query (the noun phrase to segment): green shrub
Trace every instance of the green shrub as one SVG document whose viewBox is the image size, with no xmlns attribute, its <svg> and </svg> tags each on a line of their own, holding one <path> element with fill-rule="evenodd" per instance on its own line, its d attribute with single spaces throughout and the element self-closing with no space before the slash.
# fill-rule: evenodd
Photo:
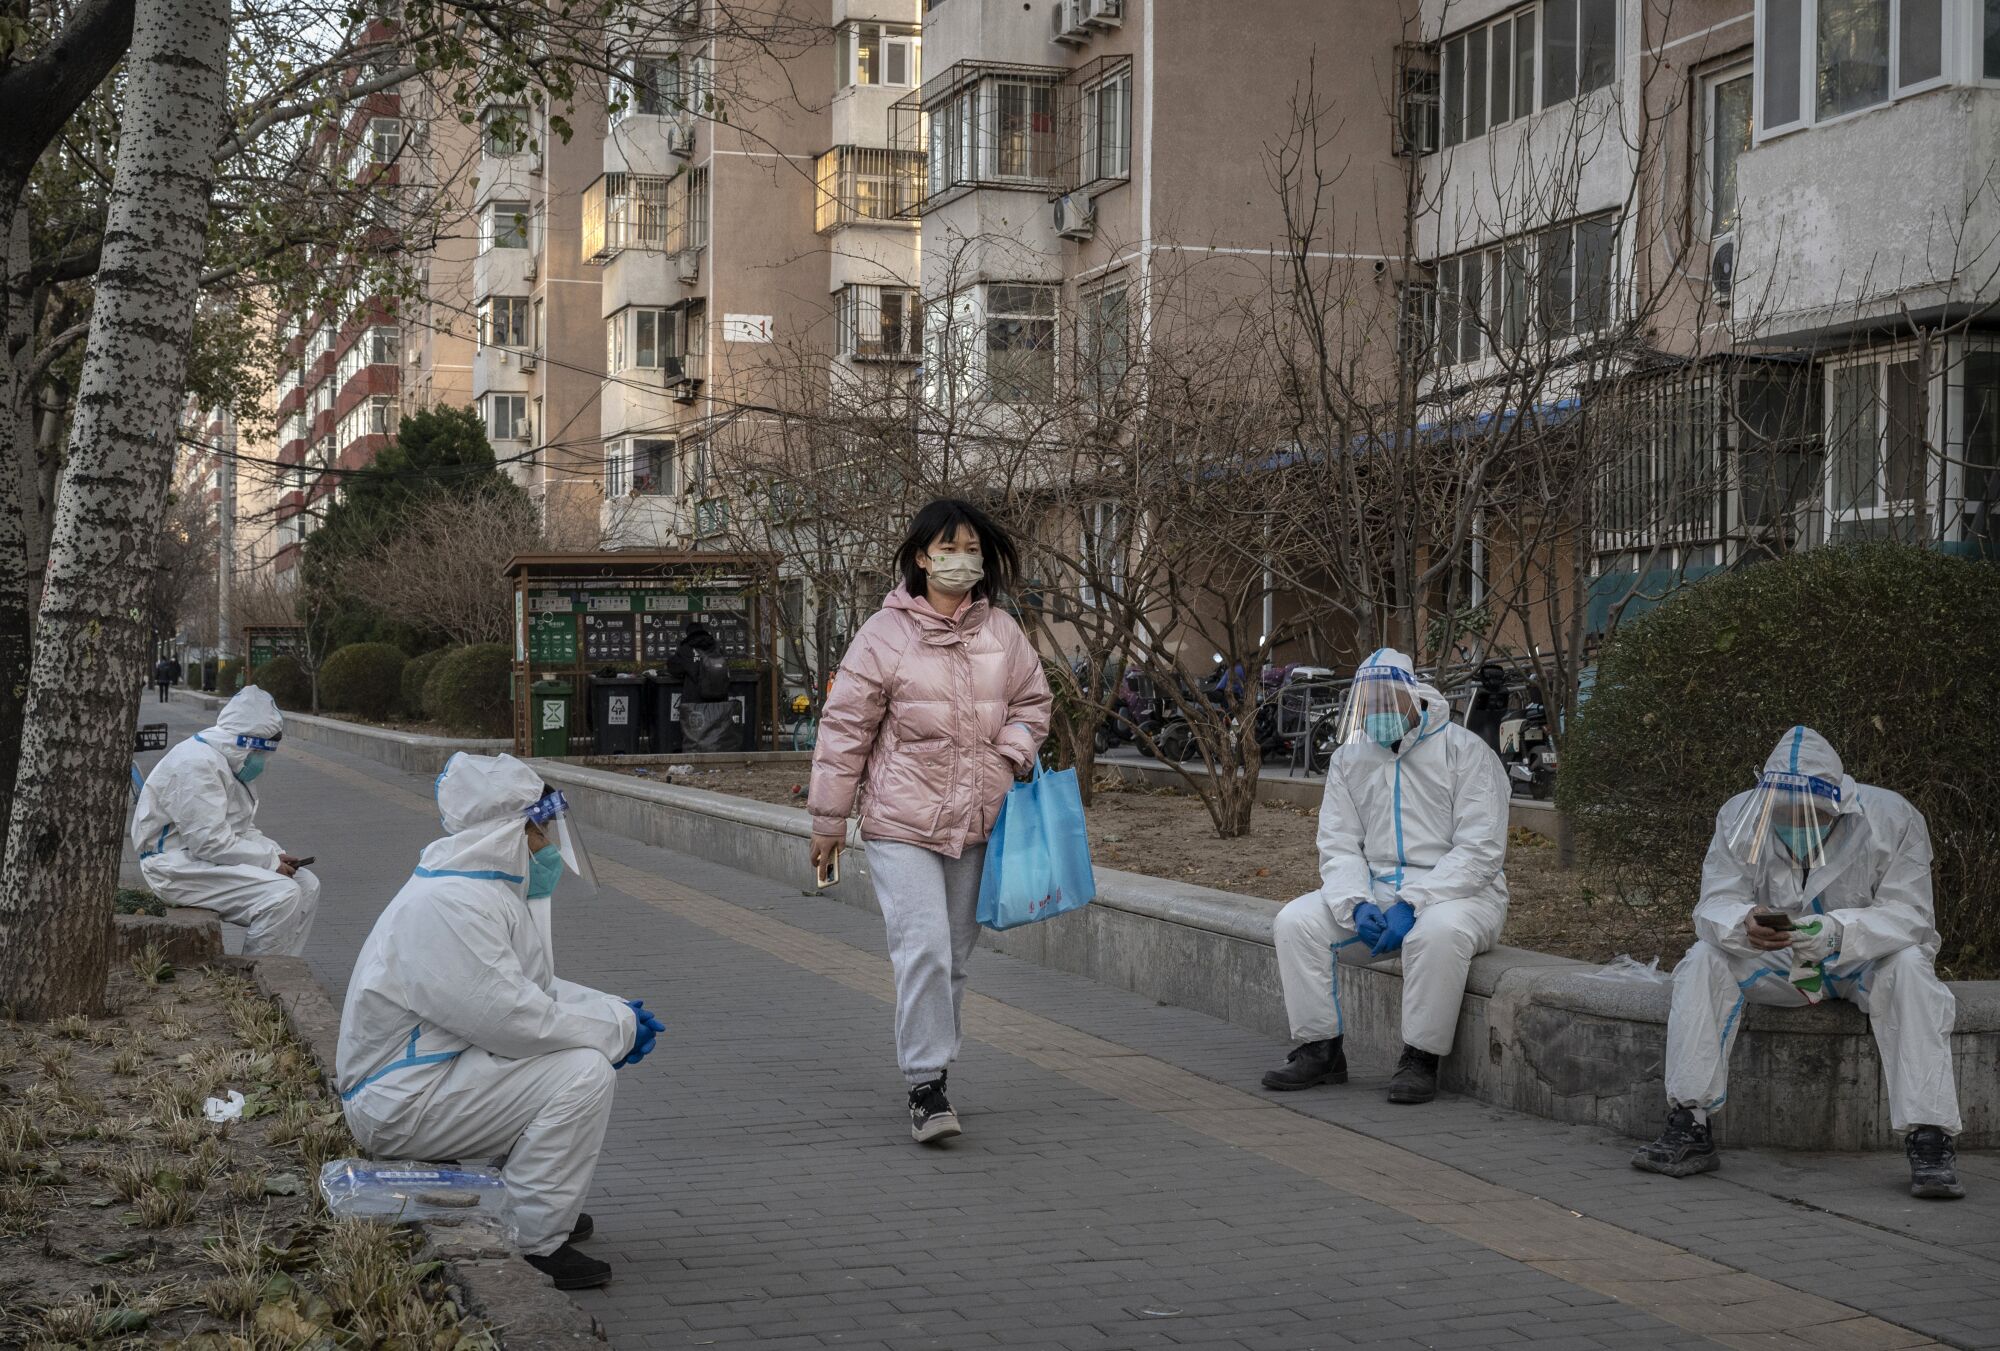
<svg viewBox="0 0 2000 1351">
<path fill-rule="evenodd" d="M 439 662 L 455 649 L 438 648 L 410 659 L 402 668 L 399 710 L 404 717 L 421 720 L 427 716 L 424 704 L 424 690 L 429 677 Z"/>
<path fill-rule="evenodd" d="M 356 714 L 364 718 L 379 721 L 387 717 L 401 697 L 401 675 L 407 659 L 401 650 L 387 643 L 352 643 L 330 654 L 320 670 L 320 696 L 323 709 Z"/>
<path fill-rule="evenodd" d="M 475 737 L 499 737 L 508 735 L 512 724 L 510 694 L 512 651 L 506 644 L 480 644 L 453 649 L 437 663 L 426 682 L 424 694 L 425 714 L 457 735 Z"/>
<path fill-rule="evenodd" d="M 1595 689 L 1563 744 L 1558 796 L 1589 863 L 1623 896 L 1684 910 L 1697 898 L 1702 859 L 1723 801 L 1751 785 L 1786 728 L 1803 723 L 1826 736 L 1855 780 L 1899 791 L 1927 816 L 1932 843 L 1942 968 L 1959 978 L 2000 975 L 2000 687 L 2000 569 L 1910 546 L 1875 544 L 1818 550 L 1704 580 L 1615 632 L 1601 654 Z"/>
<path fill-rule="evenodd" d="M 289 655 L 278 655 L 250 672 L 250 682 L 271 695 L 281 709 L 289 711 L 309 711 L 311 706 L 311 684 L 305 669 L 297 659 Z"/>
</svg>

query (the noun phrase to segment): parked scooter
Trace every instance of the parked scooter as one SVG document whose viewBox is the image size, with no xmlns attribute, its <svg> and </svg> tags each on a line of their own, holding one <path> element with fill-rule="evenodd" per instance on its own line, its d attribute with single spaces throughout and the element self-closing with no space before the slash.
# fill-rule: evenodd
<svg viewBox="0 0 2000 1351">
<path fill-rule="evenodd" d="M 1549 733 L 1546 709 L 1540 689 L 1530 685 L 1520 716 L 1511 716 L 1502 722 L 1499 733 L 1499 754 L 1506 769 L 1513 793 L 1541 800 L 1553 798 L 1558 756 Z"/>
</svg>

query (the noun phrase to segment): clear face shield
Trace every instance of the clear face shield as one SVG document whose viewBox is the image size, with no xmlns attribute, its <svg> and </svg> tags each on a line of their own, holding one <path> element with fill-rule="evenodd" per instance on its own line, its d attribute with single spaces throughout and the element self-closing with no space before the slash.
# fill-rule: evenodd
<svg viewBox="0 0 2000 1351">
<path fill-rule="evenodd" d="M 1766 771 L 1733 823 L 1728 842 L 1730 849 L 1755 865 L 1770 857 L 1802 864 L 1810 870 L 1825 866 L 1827 841 L 1840 816 L 1841 792 L 1839 784 L 1808 774 Z"/>
<path fill-rule="evenodd" d="M 1387 748 L 1397 743 L 1415 726 L 1421 711 L 1417 682 L 1412 673 L 1398 666 L 1377 665 L 1359 667 L 1350 688 L 1340 731 L 1340 744 L 1368 742 Z"/>
<path fill-rule="evenodd" d="M 559 847 L 564 865 L 578 880 L 586 895 L 594 894 L 597 886 L 593 865 L 582 835 L 565 796 L 560 790 L 552 789 L 524 812 L 526 818 L 545 832 L 551 842 Z"/>
</svg>

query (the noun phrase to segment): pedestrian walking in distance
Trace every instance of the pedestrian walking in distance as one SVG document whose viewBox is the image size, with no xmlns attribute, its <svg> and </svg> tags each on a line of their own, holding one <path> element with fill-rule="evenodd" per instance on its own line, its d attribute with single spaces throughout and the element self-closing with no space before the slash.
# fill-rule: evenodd
<svg viewBox="0 0 2000 1351">
<path fill-rule="evenodd" d="M 842 659 L 820 722 L 808 796 L 813 822 L 812 863 L 822 873 L 835 865 L 856 812 L 876 897 L 884 915 L 897 992 L 896 1035 L 899 1066 L 908 1085 L 912 1135 L 920 1144 L 959 1134 L 961 1125 L 946 1096 L 947 1071 L 960 1046 L 960 1015 L 968 961 L 978 934 L 976 911 L 986 843 L 1013 780 L 1031 775 L 1049 725 L 1052 697 L 1039 657 L 1016 621 L 993 604 L 1013 583 L 1019 563 L 1014 544 L 984 512 L 964 501 L 939 499 L 917 513 L 895 559 L 902 581 L 858 632 Z"/>
<path fill-rule="evenodd" d="M 176 678 L 176 665 L 170 658 L 163 656 L 157 661 L 153 671 L 153 681 L 157 688 L 158 702 L 165 703 L 169 701 L 169 691 Z"/>
</svg>

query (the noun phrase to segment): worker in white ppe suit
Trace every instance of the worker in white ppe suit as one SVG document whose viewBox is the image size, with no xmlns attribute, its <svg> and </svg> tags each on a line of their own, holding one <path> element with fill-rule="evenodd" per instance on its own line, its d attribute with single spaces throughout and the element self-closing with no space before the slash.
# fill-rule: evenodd
<svg viewBox="0 0 2000 1351">
<path fill-rule="evenodd" d="M 254 685 L 245 687 L 224 706 L 215 725 L 170 750 L 143 781 L 130 833 L 142 874 L 151 891 L 168 905 L 201 908 L 246 929 L 245 955 L 302 955 L 320 897 L 317 877 L 256 827 L 258 800 L 250 786 L 279 747 L 284 719 L 271 696 Z"/>
<path fill-rule="evenodd" d="M 1275 919 L 1274 938 L 1289 1021 L 1299 1046 L 1262 1080 L 1266 1089 L 1291 1090 L 1347 1080 L 1338 965 L 1370 963 L 1403 953 L 1402 1036 L 1405 1048 L 1388 1093 L 1391 1103 L 1423 1103 L 1435 1098 L 1439 1060 L 1451 1050 L 1471 959 L 1498 941 L 1509 901 L 1503 871 L 1510 793 L 1502 764 L 1481 737 L 1450 721 L 1448 701 L 1417 678 L 1406 654 L 1382 648 L 1359 666 L 1349 696 L 1340 744 L 1330 762 L 1317 830 L 1322 887 L 1287 904 Z"/>
<path fill-rule="evenodd" d="M 1706 858 L 1694 924 L 1698 939 L 1675 970 L 1668 1030 L 1665 1086 L 1670 1105 L 1666 1131 L 1631 1160 L 1639 1169 L 1681 1177 L 1719 1166 L 1707 1119 L 1726 1099 L 1729 1055 L 1749 1003 L 1799 1009 L 1830 998 L 1849 1000 L 1868 1015 L 1882 1062 L 1894 1129 L 1905 1133 L 1914 1197 L 1960 1198 L 1953 1139 L 1961 1128 L 1950 1046 L 1956 1002 L 1932 966 L 1939 946 L 1932 897 L 1930 838 L 1924 817 L 1899 793 L 1854 781 L 1828 741 L 1802 725 L 1781 737 L 1754 789 L 1733 797 L 1722 807 Z"/>
<path fill-rule="evenodd" d="M 357 960 L 344 1004 L 337 1055 L 337 1079 L 348 1124 L 358 1142 L 377 1158 L 433 1161 L 504 1158 L 509 1217 L 524 1256 L 566 1290 L 607 1282 L 612 1268 L 575 1248 L 594 1228 L 581 1208 L 594 1175 L 612 1109 L 614 1069 L 647 1055 L 662 1025 L 642 1005 L 555 978 L 543 905 L 566 867 L 588 879 L 588 868 L 560 793 L 547 792 L 535 771 L 513 756 L 482 757 L 460 753 L 450 759 L 435 788 L 446 836 L 427 846 L 413 875 L 379 917 Z"/>
</svg>

